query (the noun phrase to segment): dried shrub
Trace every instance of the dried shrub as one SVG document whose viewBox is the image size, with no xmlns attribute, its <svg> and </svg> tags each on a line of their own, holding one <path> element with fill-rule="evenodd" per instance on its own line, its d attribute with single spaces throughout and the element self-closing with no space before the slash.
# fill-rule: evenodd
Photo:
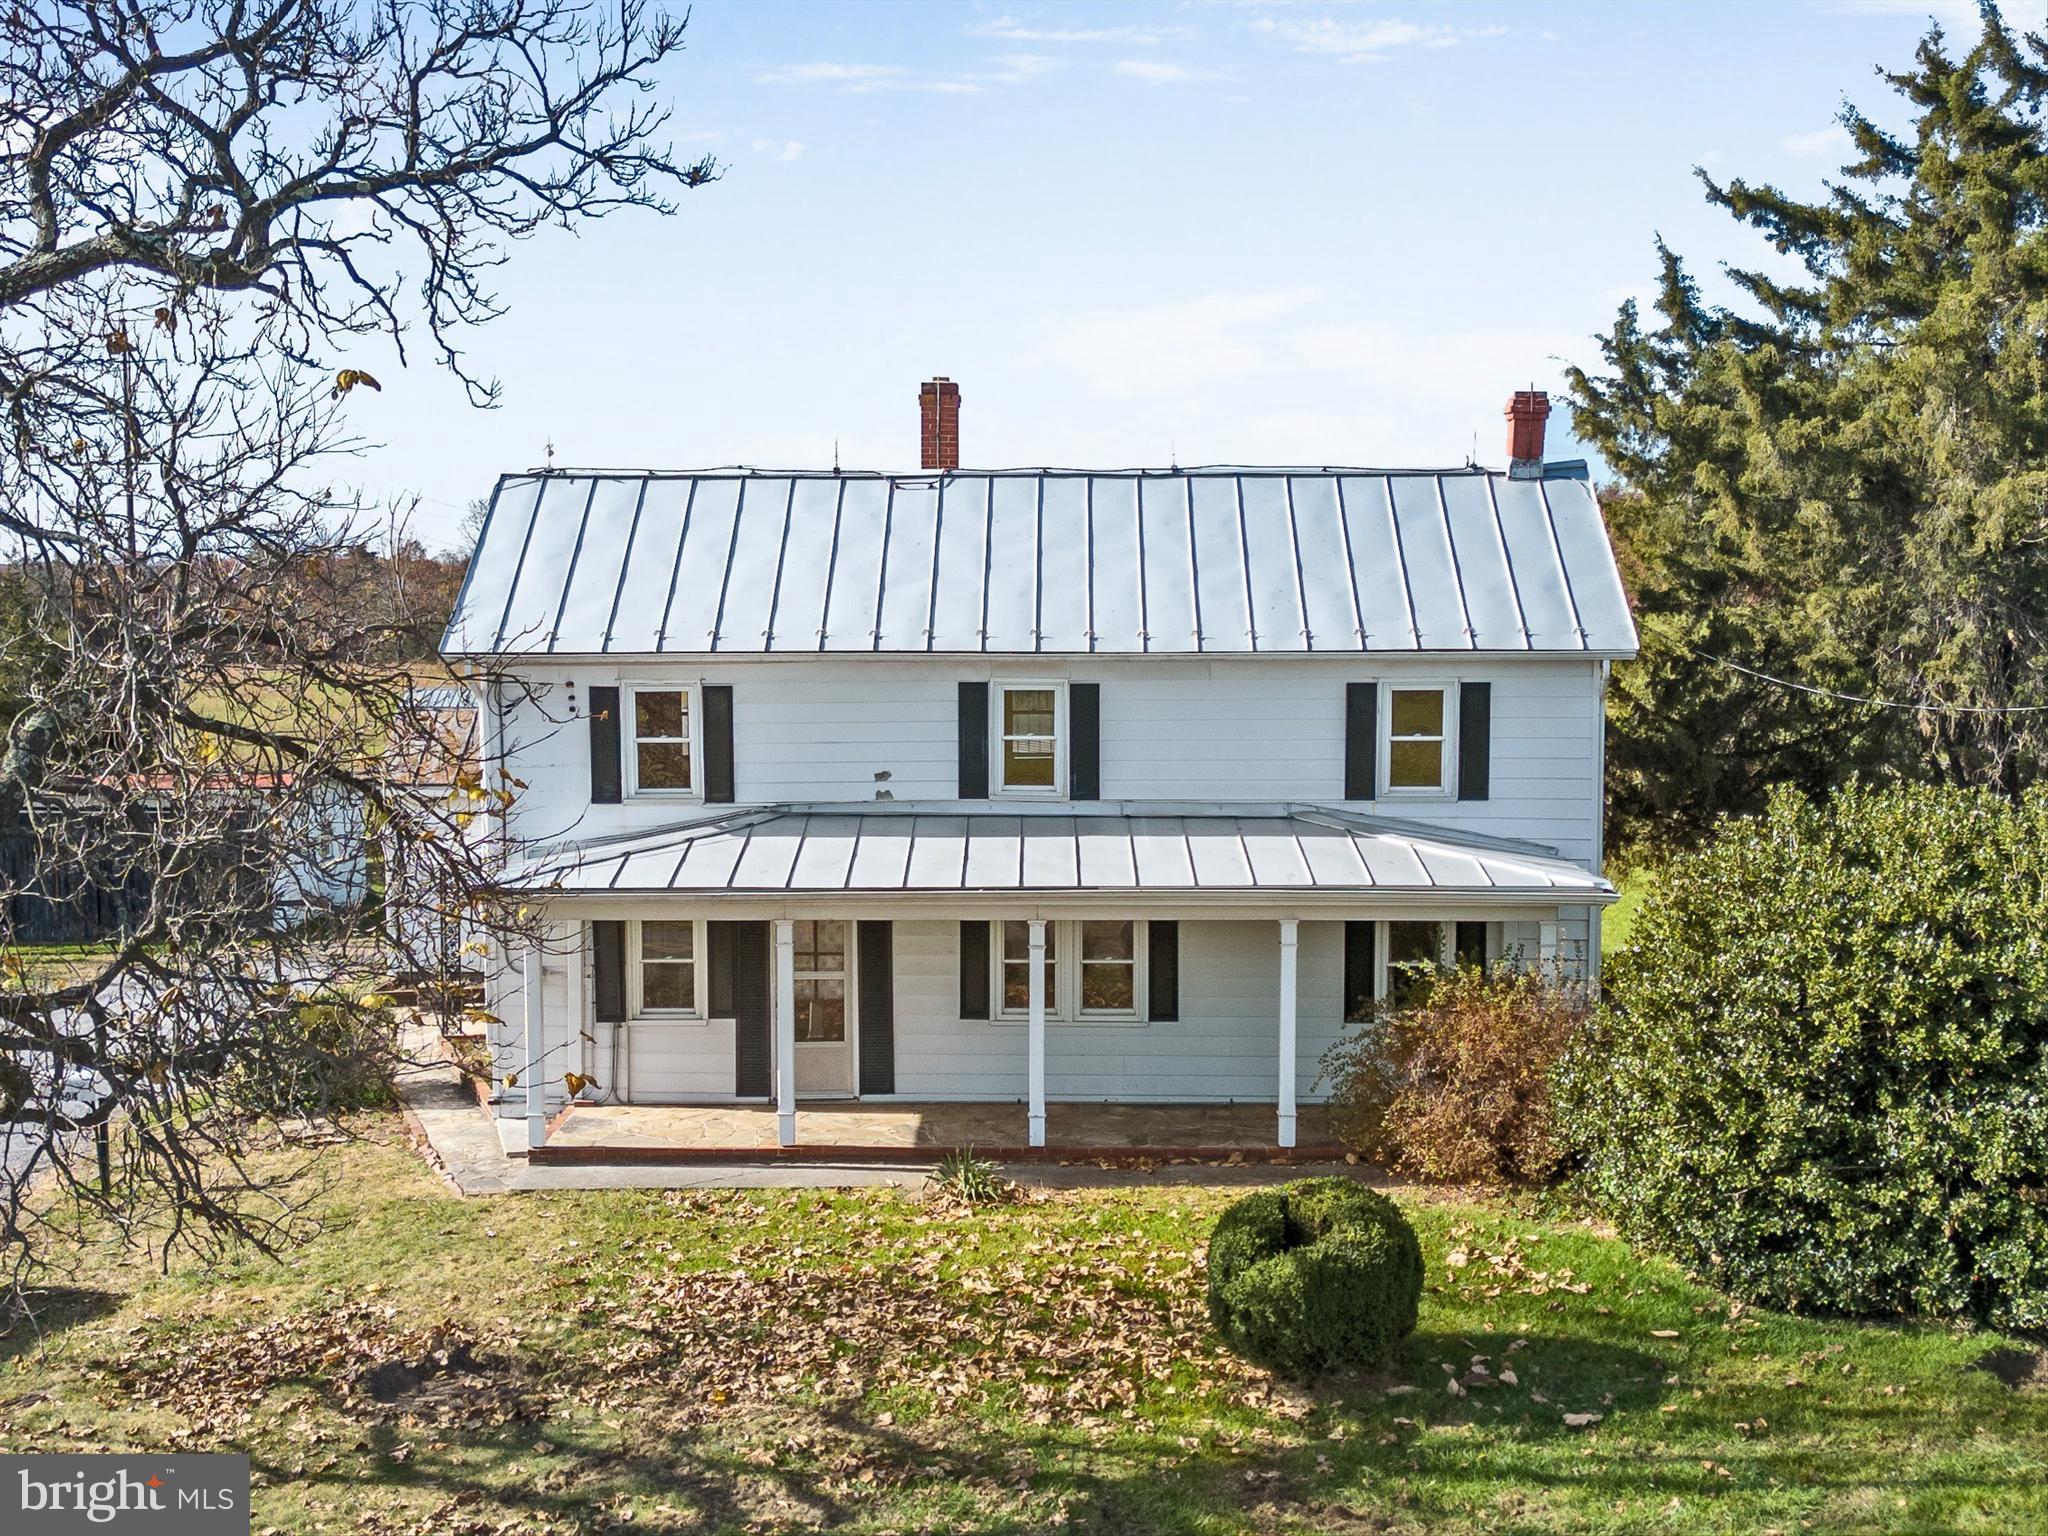
<svg viewBox="0 0 2048 1536">
<path fill-rule="evenodd" d="M 1551 1070 L 1589 1013 L 1584 989 L 1565 978 L 1536 971 L 1505 971 L 1490 975 L 1470 968 L 1442 977 L 1422 1001 L 1399 1011 L 1383 1008 L 1354 1035 L 1333 1046 L 1322 1061 L 1322 1080 L 1332 1085 L 1328 1111 L 1339 1136 L 1374 1161 L 1434 1179 L 1481 1184 L 1541 1184 L 1556 1176 L 1563 1158 L 1552 1115 Z"/>
</svg>

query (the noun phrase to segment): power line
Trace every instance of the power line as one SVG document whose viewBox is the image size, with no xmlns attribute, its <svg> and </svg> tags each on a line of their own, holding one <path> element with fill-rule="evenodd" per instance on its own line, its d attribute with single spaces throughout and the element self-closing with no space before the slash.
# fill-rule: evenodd
<svg viewBox="0 0 2048 1536">
<path fill-rule="evenodd" d="M 1925 714 L 1968 715 L 2048 714 L 2048 706 L 1979 706 L 1924 704 L 1873 697 L 1818 687 L 1775 676 L 1719 656 L 1686 647 L 1692 655 L 1763 682 L 1807 694 L 1860 705 Z"/>
</svg>

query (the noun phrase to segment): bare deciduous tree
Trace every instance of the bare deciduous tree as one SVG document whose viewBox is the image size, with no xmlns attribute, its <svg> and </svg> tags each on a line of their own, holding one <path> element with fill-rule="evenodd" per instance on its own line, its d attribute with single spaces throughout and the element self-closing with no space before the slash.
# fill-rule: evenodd
<svg viewBox="0 0 2048 1536">
<path fill-rule="evenodd" d="M 463 370 L 460 331 L 499 312 L 485 281 L 511 238 L 667 199 L 716 175 L 710 161 L 680 161 L 658 142 L 666 112 L 647 95 L 685 24 L 633 0 L 120 0 L 15 8 L 0 24 L 0 525 L 16 625 L 0 641 L 13 715 L 0 772 L 0 1251 L 25 1275 L 49 1201 L 25 1195 L 31 1175 L 50 1174 L 63 1195 L 172 1238 L 276 1241 L 293 1230 L 295 1181 L 250 1153 L 268 1117 L 333 1105 L 390 1068 L 398 1048 L 374 978 L 438 970 L 448 929 L 505 942 L 520 920 L 492 899 L 492 817 L 509 791 L 467 759 L 393 629 L 413 624 L 412 597 L 367 602 L 356 584 L 369 511 L 331 484 L 359 445 L 347 422 L 375 378 L 338 358 L 343 346 L 402 348 L 416 325 L 481 403 L 496 389 Z M 23 925 L 68 914 L 113 927 L 115 941 L 63 975 L 22 959 Z M 370 923 L 362 911 L 379 869 L 402 869 L 413 921 Z"/>
</svg>

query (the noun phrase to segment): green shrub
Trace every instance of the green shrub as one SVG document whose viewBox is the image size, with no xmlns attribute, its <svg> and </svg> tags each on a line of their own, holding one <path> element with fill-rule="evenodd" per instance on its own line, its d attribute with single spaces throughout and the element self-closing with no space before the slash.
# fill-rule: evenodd
<svg viewBox="0 0 2048 1536">
<path fill-rule="evenodd" d="M 1321 1076 L 1332 1086 L 1327 1109 L 1338 1136 L 1373 1160 L 1436 1179 L 1473 1183 L 1543 1183 L 1556 1173 L 1560 1158 L 1553 1127 L 1549 1081 L 1553 1065 L 1586 1016 L 1584 992 L 1577 985 L 1533 971 L 1503 971 L 1490 976 L 1470 968 L 1441 978 L 1422 1001 L 1399 1011 L 1384 1009 L 1324 1055 Z"/>
<path fill-rule="evenodd" d="M 1349 1180 L 1328 1177 L 1244 1196 L 1223 1212 L 1211 1236 L 1208 1258 L 1208 1296 L 1211 1318 L 1228 1343 L 1245 1356 L 1292 1376 L 1382 1365 L 1416 1324 L 1423 1274 L 1420 1246 L 1413 1230 L 1391 1200 Z"/>
<path fill-rule="evenodd" d="M 1014 1188 L 994 1163 L 977 1156 L 971 1146 L 947 1154 L 937 1165 L 934 1172 L 934 1183 L 942 1194 L 963 1204 L 971 1206 L 1001 1202 L 1013 1196 Z"/>
<path fill-rule="evenodd" d="M 248 1033 L 245 1059 L 235 1066 L 227 1092 L 234 1105 L 258 1115 L 316 1117 L 350 1110 L 383 1108 L 397 1102 L 391 1075 L 397 1059 L 397 1021 L 390 1007 L 341 1001 L 297 1001 L 268 1028 Z"/>
<path fill-rule="evenodd" d="M 1710 847 L 1674 861 L 1639 916 L 1631 945 L 1610 965 L 1606 1005 L 1561 1062 L 1555 1085 L 1561 1129 L 1583 1164 L 1577 1184 L 1632 1237 L 1668 1251 L 1737 1295 L 1779 1306 L 1857 1314 L 1962 1315 L 2014 1330 L 2048 1328 L 2048 798 L 2037 793 L 2018 805 L 1975 792 L 1907 788 L 1845 792 L 1821 808 L 1781 793 L 1760 818 L 1726 824 Z"/>
</svg>

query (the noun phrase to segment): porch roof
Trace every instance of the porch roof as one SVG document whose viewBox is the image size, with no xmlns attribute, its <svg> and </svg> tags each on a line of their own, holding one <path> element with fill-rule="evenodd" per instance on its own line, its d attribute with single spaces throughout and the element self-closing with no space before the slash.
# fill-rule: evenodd
<svg viewBox="0 0 2048 1536">
<path fill-rule="evenodd" d="M 1112 802 L 1095 811 L 909 805 L 779 805 L 740 810 L 626 836 L 539 850 L 508 870 L 508 882 L 519 889 L 597 896 L 663 892 L 753 896 L 1062 894 L 1129 893 L 1177 897 L 1403 895 L 1540 901 L 1546 904 L 1605 904 L 1615 897 L 1610 883 L 1538 844 L 1479 836 L 1315 806 L 1281 805 L 1191 807 Z"/>
</svg>

